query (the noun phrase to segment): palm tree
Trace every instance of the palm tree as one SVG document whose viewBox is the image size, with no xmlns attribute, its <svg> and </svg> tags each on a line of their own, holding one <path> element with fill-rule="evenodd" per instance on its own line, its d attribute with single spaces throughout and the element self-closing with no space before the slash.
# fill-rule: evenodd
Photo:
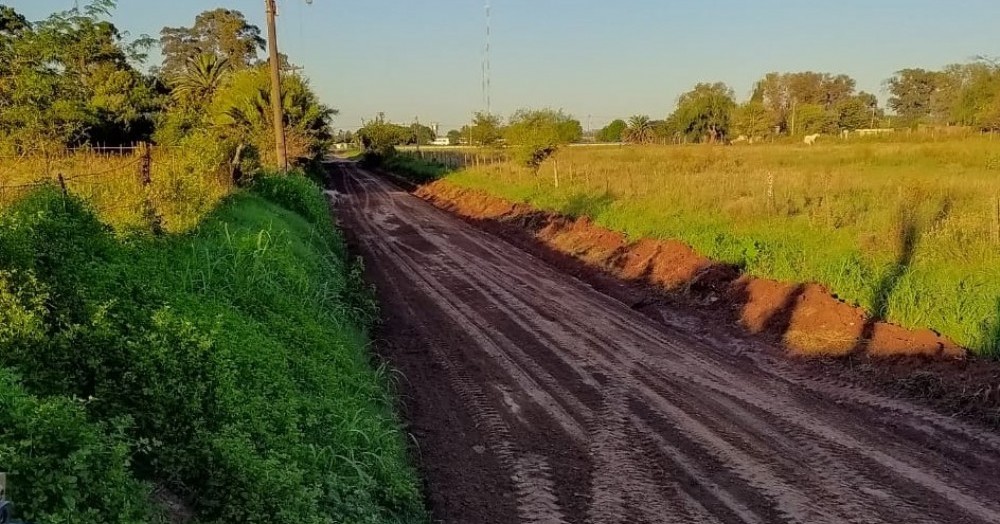
<svg viewBox="0 0 1000 524">
<path fill-rule="evenodd" d="M 623 141 L 631 143 L 646 144 L 652 142 L 654 137 L 654 132 L 651 118 L 646 115 L 634 115 L 629 120 L 626 128 L 622 134 Z"/>
<path fill-rule="evenodd" d="M 172 79 L 173 90 L 172 94 L 177 100 L 191 102 L 200 105 L 208 102 L 220 86 L 229 70 L 229 63 L 227 59 L 210 53 L 205 53 L 189 59 L 184 69 Z"/>
</svg>

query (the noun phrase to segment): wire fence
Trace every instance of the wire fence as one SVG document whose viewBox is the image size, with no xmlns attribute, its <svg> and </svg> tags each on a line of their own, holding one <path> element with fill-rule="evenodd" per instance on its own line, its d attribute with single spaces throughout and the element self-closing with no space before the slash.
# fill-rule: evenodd
<svg viewBox="0 0 1000 524">
<path fill-rule="evenodd" d="M 229 192 L 232 187 L 232 173 L 224 166 L 197 162 L 197 152 L 171 147 L 140 143 L 128 146 L 74 148 L 61 150 L 55 153 L 0 157 L 0 212 L 32 192 L 46 186 L 88 201 L 115 226 L 136 227 L 152 227 L 154 231 L 160 229 L 164 215 L 169 220 L 186 213 L 193 217 L 199 210 L 194 207 L 207 205 L 204 201 Z"/>
<path fill-rule="evenodd" d="M 151 179 L 152 157 L 156 148 L 141 143 L 131 146 L 70 148 L 51 153 L 20 156 L 0 157 L 0 203 L 9 203 L 36 188 L 47 185 L 57 186 L 68 192 L 71 185 L 107 183 L 123 175 L 135 175 L 139 181 Z"/>
<path fill-rule="evenodd" d="M 494 166 L 504 164 L 511 160 L 510 152 L 504 150 L 481 148 L 462 148 L 446 149 L 424 148 L 419 150 L 409 150 L 405 153 L 421 157 L 426 160 L 432 160 L 453 169 L 459 169 L 470 167 Z"/>
</svg>

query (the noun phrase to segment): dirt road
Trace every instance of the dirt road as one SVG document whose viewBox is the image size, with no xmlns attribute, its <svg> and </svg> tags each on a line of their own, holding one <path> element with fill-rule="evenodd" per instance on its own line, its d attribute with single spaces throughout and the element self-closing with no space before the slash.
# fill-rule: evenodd
<svg viewBox="0 0 1000 524">
<path fill-rule="evenodd" d="M 364 258 L 379 293 L 386 321 L 380 350 L 400 372 L 406 411 L 435 520 L 450 523 L 659 523 L 744 522 L 865 523 L 1000 523 L 1000 436 L 903 401 L 818 376 L 805 367 L 766 351 L 747 351 L 745 341 L 715 334 L 711 327 L 657 322 L 562 272 L 345 162 L 330 166 L 340 220 Z"/>
</svg>

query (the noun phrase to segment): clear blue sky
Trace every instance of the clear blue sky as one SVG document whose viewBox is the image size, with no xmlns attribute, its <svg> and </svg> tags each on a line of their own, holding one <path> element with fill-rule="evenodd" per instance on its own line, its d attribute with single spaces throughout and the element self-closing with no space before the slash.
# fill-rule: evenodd
<svg viewBox="0 0 1000 524">
<path fill-rule="evenodd" d="M 700 81 L 725 81 L 744 99 L 755 81 L 766 72 L 809 70 L 851 74 L 862 88 L 885 98 L 881 83 L 895 71 L 905 67 L 936 68 L 979 55 L 1000 56 L 1000 0 L 684 0 L 493 0 L 492 98 L 494 111 L 505 115 L 522 106 L 563 108 L 596 128 L 615 117 L 644 112 L 660 119 L 670 112 L 678 95 Z M 382 111 L 395 121 L 439 122 L 445 130 L 463 125 L 474 110 L 482 109 L 481 72 L 485 27 L 484 0 L 314 0 L 310 7 L 302 0 L 279 0 L 279 41 L 293 62 L 303 65 L 324 101 L 342 112 L 334 124 L 342 129 L 358 127 L 360 119 Z M 198 12 L 215 7 L 237 8 L 263 29 L 263 0 L 121 0 L 113 21 L 133 34 L 157 35 L 162 26 L 190 25 Z M 73 6 L 73 0 L 1 0 L 33 19 Z"/>
</svg>

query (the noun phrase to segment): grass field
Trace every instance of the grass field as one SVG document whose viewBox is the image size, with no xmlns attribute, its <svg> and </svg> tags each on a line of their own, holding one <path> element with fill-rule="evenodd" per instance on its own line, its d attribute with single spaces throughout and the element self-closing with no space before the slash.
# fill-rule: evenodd
<svg viewBox="0 0 1000 524">
<path fill-rule="evenodd" d="M 80 198 L 65 199 L 57 189 L 39 189 L 0 212 L 0 470 L 8 473 L 8 497 L 18 504 L 18 517 L 35 522 L 162 523 L 161 489 L 180 496 L 199 522 L 314 522 L 405 523 L 425 521 L 416 475 L 408 464 L 405 439 L 394 413 L 391 372 L 372 363 L 366 330 L 376 315 L 375 305 L 331 220 L 319 188 L 303 177 L 258 179 L 253 189 L 233 193 L 181 235 L 121 237 L 100 221 Z"/>
<path fill-rule="evenodd" d="M 711 258 L 738 265 L 753 275 L 789 281 L 816 281 L 829 287 L 837 296 L 866 308 L 872 315 L 909 327 L 934 329 L 983 355 L 1000 356 L 1000 141 L 976 139 L 954 141 L 829 143 L 811 147 L 792 145 L 563 148 L 536 173 L 506 163 L 475 166 L 448 175 L 450 182 L 570 215 L 588 215 L 601 225 L 636 238 L 680 239 Z"/>
</svg>

